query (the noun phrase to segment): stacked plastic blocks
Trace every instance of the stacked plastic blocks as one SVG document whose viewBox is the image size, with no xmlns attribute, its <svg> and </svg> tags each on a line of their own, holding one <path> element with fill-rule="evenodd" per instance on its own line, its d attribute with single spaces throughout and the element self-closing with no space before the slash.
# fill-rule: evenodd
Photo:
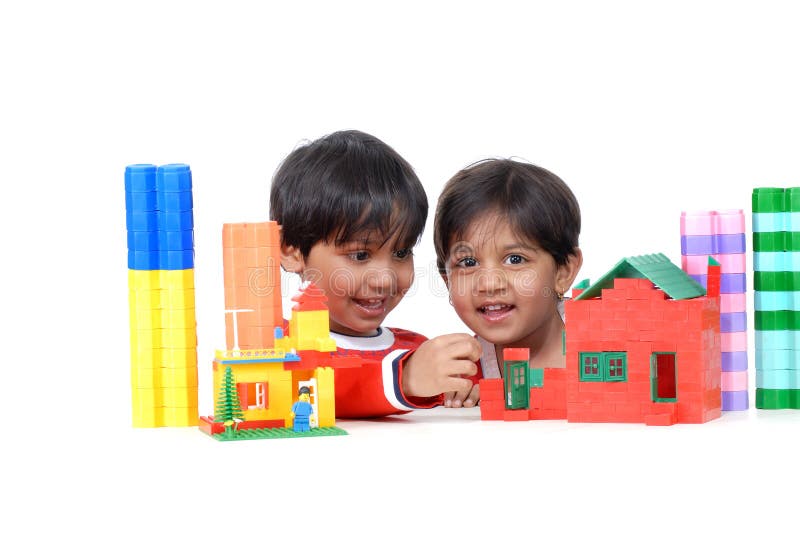
<svg viewBox="0 0 800 536">
<path fill-rule="evenodd" d="M 756 407 L 763 409 L 800 409 L 800 304 L 800 188 L 755 188 L 752 195 L 755 305 L 756 397 Z"/>
<path fill-rule="evenodd" d="M 720 298 L 720 328 L 722 352 L 722 374 L 721 379 L 722 411 L 746 410 L 749 404 L 748 395 L 748 377 L 746 291 L 746 268 L 744 212 L 740 209 L 724 211 L 681 212 L 681 255 L 682 269 L 705 288 L 707 287 L 708 256 L 712 257 L 721 265 Z"/>
<path fill-rule="evenodd" d="M 193 426 L 198 424 L 197 379 L 197 353 L 194 282 L 193 216 L 191 171 L 188 165 L 174 164 L 158 167 L 147 164 L 127 166 L 125 174 L 126 213 L 128 253 L 133 423 L 134 427 Z"/>
</svg>

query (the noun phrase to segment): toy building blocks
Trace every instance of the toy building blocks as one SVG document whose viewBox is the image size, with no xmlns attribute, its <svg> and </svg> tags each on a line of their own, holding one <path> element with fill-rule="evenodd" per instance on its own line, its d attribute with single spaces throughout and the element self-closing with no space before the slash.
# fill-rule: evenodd
<svg viewBox="0 0 800 536">
<path fill-rule="evenodd" d="M 681 230 L 681 261 L 683 270 L 706 288 L 707 280 L 708 256 L 712 257 L 721 264 L 720 296 L 720 323 L 722 351 L 722 371 L 721 382 L 723 411 L 748 409 L 748 404 L 746 282 L 745 229 L 743 209 L 722 211 L 682 212 L 680 224 Z"/>
<path fill-rule="evenodd" d="M 571 422 L 641 422 L 651 425 L 667 425 L 675 423 L 702 423 L 721 416 L 720 376 L 721 372 L 719 293 L 720 265 L 710 258 L 707 279 L 709 292 L 661 254 L 623 258 L 612 270 L 584 290 L 573 289 L 573 299 L 565 303 L 567 370 L 567 420 Z"/>
<path fill-rule="evenodd" d="M 752 195 L 754 288 L 755 315 L 756 389 L 756 407 L 760 409 L 800 409 L 800 326 L 800 188 L 755 188 Z"/>
<path fill-rule="evenodd" d="M 295 304 L 286 331 L 282 315 L 282 297 L 280 292 L 279 227 L 276 222 L 225 224 L 223 228 L 223 267 L 225 290 L 226 350 L 218 350 L 213 364 L 214 392 L 219 394 L 214 417 L 202 417 L 199 429 L 222 441 L 250 439 L 330 435 L 341 435 L 347 433 L 335 426 L 334 368 L 360 367 L 360 358 L 336 353 L 336 342 L 330 337 L 327 299 L 322 291 L 311 283 L 305 284 L 294 298 Z"/>
<path fill-rule="evenodd" d="M 147 164 L 129 165 L 125 171 L 125 184 L 131 348 L 131 374 L 133 421 L 135 427 L 194 426 L 198 423 L 196 334 L 194 283 L 193 215 L 191 171 L 188 165 L 174 164 L 158 167 Z"/>
</svg>

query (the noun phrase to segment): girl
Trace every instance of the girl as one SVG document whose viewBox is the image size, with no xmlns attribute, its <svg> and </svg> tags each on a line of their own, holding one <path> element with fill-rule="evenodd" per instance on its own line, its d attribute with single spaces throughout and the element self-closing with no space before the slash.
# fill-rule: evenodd
<svg viewBox="0 0 800 536">
<path fill-rule="evenodd" d="M 478 377 L 499 378 L 503 369 L 503 348 L 529 348 L 531 368 L 564 368 L 566 363 L 562 348 L 564 294 L 571 286 L 582 264 L 582 253 L 578 246 L 580 227 L 580 208 L 570 188 L 556 175 L 535 165 L 504 159 L 493 159 L 479 162 L 460 171 L 448 181 L 439 199 L 435 217 L 434 241 L 437 255 L 437 265 L 449 291 L 450 301 L 460 318 L 475 334 L 482 348 Z M 445 406 L 474 406 L 479 397 L 477 382 L 469 390 L 450 393 L 445 399 Z"/>
</svg>

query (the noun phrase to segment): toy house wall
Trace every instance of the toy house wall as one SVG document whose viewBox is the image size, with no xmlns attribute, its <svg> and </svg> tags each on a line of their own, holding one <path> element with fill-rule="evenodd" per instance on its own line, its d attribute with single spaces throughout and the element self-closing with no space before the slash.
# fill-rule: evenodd
<svg viewBox="0 0 800 536">
<path fill-rule="evenodd" d="M 568 302 L 566 310 L 567 328 L 566 348 L 568 377 L 567 398 L 567 419 L 576 422 L 644 422 L 646 416 L 674 411 L 676 422 L 699 423 L 718 417 L 721 411 L 720 372 L 719 299 L 706 297 L 687 300 L 670 300 L 647 279 L 616 279 L 613 289 L 603 289 L 601 298 Z M 580 381 L 580 352 L 622 351 L 627 354 L 627 381 L 607 382 Z M 677 402 L 673 405 L 652 402 L 650 358 L 654 352 L 675 352 L 677 371 Z"/>
</svg>

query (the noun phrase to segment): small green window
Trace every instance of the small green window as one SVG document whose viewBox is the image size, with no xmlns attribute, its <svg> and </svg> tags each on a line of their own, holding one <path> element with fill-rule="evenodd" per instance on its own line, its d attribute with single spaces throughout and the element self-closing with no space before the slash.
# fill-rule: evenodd
<svg viewBox="0 0 800 536">
<path fill-rule="evenodd" d="M 579 354 L 581 368 L 580 371 L 580 381 L 612 382 L 627 381 L 627 358 L 625 352 L 586 352 Z"/>
<path fill-rule="evenodd" d="M 580 353 L 580 360 L 581 365 L 580 374 L 580 381 L 603 381 L 603 376 L 601 368 L 602 353 Z"/>
</svg>

